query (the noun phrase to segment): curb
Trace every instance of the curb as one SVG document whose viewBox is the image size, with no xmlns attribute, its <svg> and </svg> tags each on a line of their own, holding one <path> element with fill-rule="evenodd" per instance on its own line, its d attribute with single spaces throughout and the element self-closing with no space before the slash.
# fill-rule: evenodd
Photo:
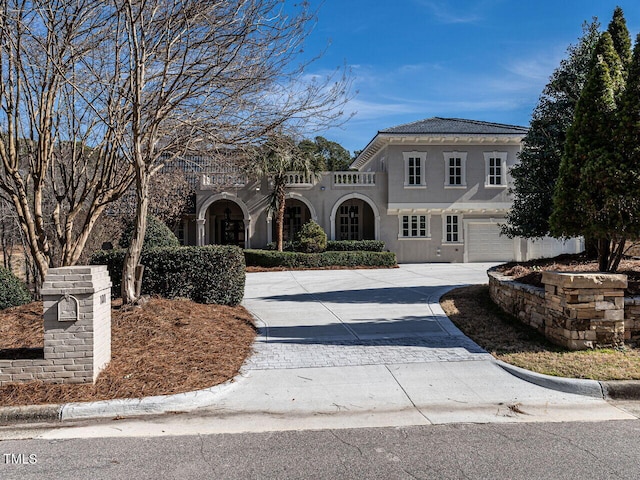
<svg viewBox="0 0 640 480">
<path fill-rule="evenodd" d="M 604 399 L 607 398 L 607 393 L 600 382 L 595 380 L 579 379 L 574 379 L 562 377 L 556 377 L 537 373 L 511 365 L 499 360 L 494 360 L 496 364 L 509 373 L 521 379 L 533 384 L 546 388 L 562 392 Z"/>
<path fill-rule="evenodd" d="M 600 382 L 602 386 L 606 398 L 617 400 L 640 400 L 640 381 L 630 380 L 625 381 L 606 381 Z"/>
<path fill-rule="evenodd" d="M 57 404 L 51 405 L 33 405 L 9 407 L 0 407 L 0 425 L 5 425 L 13 423 L 47 423 L 61 421 L 61 412 L 64 405 Z"/>
<path fill-rule="evenodd" d="M 154 415 L 172 412 L 183 412 L 212 405 L 217 400 L 219 396 L 234 388 L 246 374 L 241 371 L 238 375 L 224 383 L 204 389 L 183 393 L 137 398 L 133 399 L 129 398 L 98 401 L 48 405 L 36 405 L 9 407 L 0 407 L 0 426 L 19 423 L 41 423 L 62 422 L 70 420 L 77 420 L 105 418 L 132 417 L 146 415 Z"/>
<path fill-rule="evenodd" d="M 511 365 L 499 360 L 495 359 L 496 364 L 509 373 L 519 378 L 528 382 L 542 387 L 567 393 L 593 397 L 598 398 L 616 400 L 640 400 L 640 381 L 636 380 L 616 381 L 600 381 L 585 379 L 576 379 L 546 375 L 534 372 Z"/>
</svg>

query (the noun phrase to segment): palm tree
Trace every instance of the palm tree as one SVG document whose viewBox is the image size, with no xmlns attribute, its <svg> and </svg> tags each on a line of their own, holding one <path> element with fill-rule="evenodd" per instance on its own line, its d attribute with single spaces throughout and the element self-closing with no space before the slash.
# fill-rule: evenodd
<svg viewBox="0 0 640 480">
<path fill-rule="evenodd" d="M 269 196 L 271 212 L 275 212 L 276 228 L 276 244 L 278 252 L 283 250 L 283 232 L 285 209 L 285 199 L 289 178 L 288 174 L 294 172 L 312 181 L 319 179 L 320 173 L 312 155 L 300 149 L 293 139 L 287 136 L 279 134 L 275 134 L 268 137 L 266 141 L 259 150 L 255 161 L 251 167 L 253 173 L 260 177 L 268 176 L 272 183 L 273 189 Z"/>
</svg>

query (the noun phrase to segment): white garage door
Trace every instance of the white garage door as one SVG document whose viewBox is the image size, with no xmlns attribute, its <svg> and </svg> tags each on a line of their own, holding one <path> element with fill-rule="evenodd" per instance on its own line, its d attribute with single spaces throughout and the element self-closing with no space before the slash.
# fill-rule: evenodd
<svg viewBox="0 0 640 480">
<path fill-rule="evenodd" d="M 467 261 L 474 262 L 509 261 L 514 259 L 514 240 L 500 234 L 500 226 L 495 223 L 469 223 L 468 226 L 466 243 L 467 253 Z"/>
</svg>

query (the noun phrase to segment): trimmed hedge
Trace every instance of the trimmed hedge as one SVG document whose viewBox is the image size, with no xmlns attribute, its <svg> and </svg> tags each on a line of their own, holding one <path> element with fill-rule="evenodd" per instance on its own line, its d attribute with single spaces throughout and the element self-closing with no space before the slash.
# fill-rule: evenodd
<svg viewBox="0 0 640 480">
<path fill-rule="evenodd" d="M 142 285 L 142 293 L 170 298 L 184 297 L 199 303 L 212 303 L 226 305 L 238 305 L 244 296 L 245 276 L 246 278 L 244 258 L 240 247 L 211 245 L 202 247 L 182 247 L 154 248 L 143 251 L 140 263 L 145 266 Z M 122 273 L 125 250 L 99 251 L 92 256 L 91 263 L 107 265 L 112 282 L 112 295 L 120 298 Z"/>
<path fill-rule="evenodd" d="M 31 301 L 31 297 L 30 293 L 22 281 L 9 270 L 0 266 L 0 310 L 15 306 L 23 305 Z"/>
<path fill-rule="evenodd" d="M 327 240 L 327 243 L 325 251 L 361 251 L 382 252 L 385 248 L 385 242 L 378 240 Z M 299 251 L 301 250 L 298 242 L 286 241 L 283 246 L 283 251 Z M 276 251 L 276 242 L 272 242 L 266 245 L 266 250 Z"/>
<path fill-rule="evenodd" d="M 275 267 L 296 268 L 311 268 L 339 266 L 357 267 L 361 266 L 382 267 L 393 267 L 397 265 L 396 253 L 390 252 L 342 251 L 327 251 L 320 253 L 282 252 L 263 250 L 244 250 L 246 265 L 269 268 Z"/>
<path fill-rule="evenodd" d="M 384 242 L 379 240 L 331 240 L 327 242 L 326 251 L 360 251 L 381 252 L 384 250 L 385 246 Z"/>
</svg>

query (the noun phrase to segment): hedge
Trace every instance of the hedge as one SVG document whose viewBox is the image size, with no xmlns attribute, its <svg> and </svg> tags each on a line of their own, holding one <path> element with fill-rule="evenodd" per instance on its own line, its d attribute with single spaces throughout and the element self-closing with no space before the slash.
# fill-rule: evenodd
<svg viewBox="0 0 640 480">
<path fill-rule="evenodd" d="M 397 265 L 396 255 L 392 252 L 343 251 L 327 251 L 320 253 L 282 252 L 263 250 L 244 250 L 246 265 L 269 268 L 274 267 L 297 268 L 312 268 L 336 266 L 358 267 L 362 266 L 381 267 L 393 267 Z"/>
<path fill-rule="evenodd" d="M 31 302 L 31 296 L 28 290 L 22 281 L 11 272 L 10 270 L 0 266 L 0 310 L 11 307 L 25 304 Z"/>
<path fill-rule="evenodd" d="M 385 246 L 384 242 L 379 240 L 331 240 L 327 242 L 326 251 L 360 251 L 381 252 L 384 250 Z"/>
<path fill-rule="evenodd" d="M 238 305 L 244 296 L 245 276 L 244 256 L 240 247 L 211 245 L 202 247 L 182 247 L 154 248 L 143 252 L 140 263 L 145 266 L 142 285 L 142 293 L 170 298 L 184 297 L 199 303 L 213 303 L 225 305 Z M 120 250 L 100 251 L 92 256 L 91 263 L 107 265 L 112 281 L 112 296 L 120 297 L 122 272 L 125 250 Z"/>
<path fill-rule="evenodd" d="M 174 233 L 159 219 L 154 216 L 150 215 L 147 218 L 147 225 L 143 242 L 143 251 L 150 248 L 171 247 L 176 247 L 180 246 L 180 242 Z M 133 234 L 135 223 L 135 218 L 129 218 L 124 223 L 124 228 L 119 241 L 119 246 L 124 249 L 129 248 Z"/>
<path fill-rule="evenodd" d="M 327 242 L 325 251 L 361 251 L 382 252 L 385 248 L 385 242 L 378 240 L 328 240 Z M 283 251 L 300 251 L 298 242 L 286 241 L 283 245 Z M 275 251 L 276 249 L 276 242 L 272 242 L 267 245 L 265 249 Z"/>
</svg>

